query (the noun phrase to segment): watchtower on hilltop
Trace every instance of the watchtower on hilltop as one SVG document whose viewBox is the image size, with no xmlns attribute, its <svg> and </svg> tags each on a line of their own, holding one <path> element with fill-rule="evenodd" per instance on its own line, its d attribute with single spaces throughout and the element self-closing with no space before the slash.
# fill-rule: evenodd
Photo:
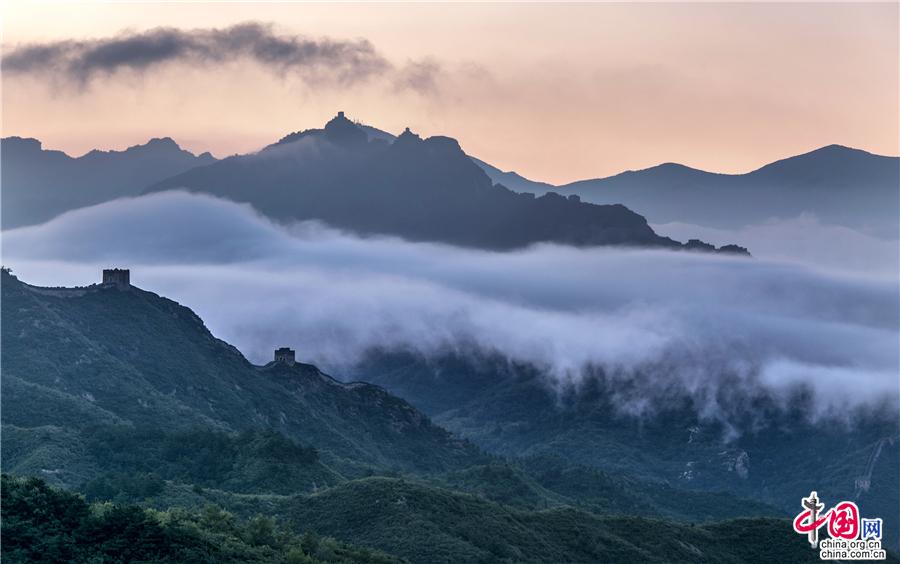
<svg viewBox="0 0 900 564">
<path fill-rule="evenodd" d="M 105 286 L 112 286 L 118 289 L 128 289 L 130 286 L 130 269 L 103 269 L 102 284 Z"/>
<path fill-rule="evenodd" d="M 288 347 L 282 347 L 275 350 L 274 354 L 274 358 L 275 362 L 285 364 L 292 367 L 295 363 L 295 351 Z"/>
</svg>

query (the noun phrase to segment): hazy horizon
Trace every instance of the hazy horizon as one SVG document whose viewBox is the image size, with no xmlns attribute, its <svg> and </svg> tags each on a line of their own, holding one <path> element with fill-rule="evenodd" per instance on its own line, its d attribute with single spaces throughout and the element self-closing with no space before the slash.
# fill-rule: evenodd
<svg viewBox="0 0 900 564">
<path fill-rule="evenodd" d="M 218 154 L 209 149 L 198 148 L 192 149 L 181 143 L 178 139 L 168 135 L 157 135 L 144 140 L 122 146 L 96 146 L 82 152 L 69 152 L 61 148 L 48 145 L 43 139 L 28 134 L 12 134 L 7 136 L 4 132 L 3 138 L 15 137 L 36 139 L 41 142 L 43 150 L 60 151 L 72 158 L 79 158 L 85 156 L 94 151 L 111 152 L 121 152 L 131 148 L 145 145 L 152 140 L 168 138 L 173 140 L 181 149 L 186 150 L 197 156 L 207 152 L 220 160 L 234 155 L 230 154 Z M 706 169 L 697 169 L 716 174 L 735 175 L 747 174 L 774 162 L 816 151 L 832 145 L 837 145 L 853 150 L 860 150 L 878 156 L 896 157 L 900 155 L 875 153 L 861 148 L 833 143 L 826 145 L 813 147 L 795 154 L 785 155 L 769 161 L 761 162 L 745 170 L 727 172 L 723 171 Z M 626 172 L 647 169 L 666 164 L 676 164 L 687 166 L 686 164 L 669 160 L 663 160 L 639 169 L 624 169 L 603 175 L 596 175 L 575 179 L 571 182 L 611 177 Z M 274 133 L 271 142 L 249 150 L 246 154 L 253 153 L 276 141 L 288 133 L 310 129 L 317 129 L 322 127 L 323 123 L 299 128 L 290 132 Z M 376 125 L 359 120 L 360 124 L 384 130 Z M 542 178 L 534 177 L 527 177 L 529 180 L 552 183 Z M 513 168 L 508 169 L 504 168 L 502 172 L 513 172 L 522 174 L 520 170 Z M 401 131 L 385 131 L 394 135 L 399 135 Z M 478 155 L 467 152 L 471 157 L 480 158 Z M 448 137 L 456 138 L 451 134 L 442 134 Z M 564 186 L 567 182 L 554 185 Z M 489 166 L 494 164 L 488 161 Z"/>
</svg>

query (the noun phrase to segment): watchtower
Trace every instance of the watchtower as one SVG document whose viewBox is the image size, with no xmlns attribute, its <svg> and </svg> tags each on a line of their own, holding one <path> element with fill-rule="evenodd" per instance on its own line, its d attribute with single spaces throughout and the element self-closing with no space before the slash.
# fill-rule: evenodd
<svg viewBox="0 0 900 564">
<path fill-rule="evenodd" d="M 289 366 L 293 366 L 295 363 L 295 351 L 288 347 L 282 347 L 275 350 L 274 354 L 274 358 L 275 362 L 287 364 Z"/>
<path fill-rule="evenodd" d="M 104 269 L 103 271 L 102 284 L 112 286 L 118 289 L 128 289 L 130 286 L 130 273 L 129 269 L 120 269 L 116 268 L 114 269 Z"/>
</svg>

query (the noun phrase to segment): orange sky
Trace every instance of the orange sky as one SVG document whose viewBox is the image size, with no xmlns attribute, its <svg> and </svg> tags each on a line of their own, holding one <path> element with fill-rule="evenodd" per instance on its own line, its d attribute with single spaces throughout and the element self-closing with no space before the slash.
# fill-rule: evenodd
<svg viewBox="0 0 900 564">
<path fill-rule="evenodd" d="M 2 22 L 4 53 L 24 42 L 99 38 L 166 25 L 185 29 L 223 27 L 246 21 L 273 22 L 279 33 L 348 40 L 364 38 L 397 69 L 412 61 L 429 61 L 441 69 L 431 93 L 398 90 L 389 80 L 377 79 L 351 86 L 311 85 L 294 76 L 278 76 L 250 61 L 240 60 L 217 66 L 168 65 L 141 75 L 118 73 L 80 87 L 40 75 L 3 73 L 2 133 L 39 137 L 47 146 L 79 154 L 91 148 L 120 148 L 166 134 L 193 151 L 209 150 L 219 156 L 256 149 L 293 130 L 320 126 L 340 108 L 352 117 L 395 133 L 407 126 L 424 135 L 443 134 L 458 138 L 466 151 L 495 165 L 540 180 L 564 182 L 674 161 L 713 171 L 742 172 L 779 158 L 835 142 L 893 156 L 900 153 L 900 73 L 898 4 L 364 4 L 271 4 L 150 3 L 44 4 L 4 2 Z"/>
</svg>

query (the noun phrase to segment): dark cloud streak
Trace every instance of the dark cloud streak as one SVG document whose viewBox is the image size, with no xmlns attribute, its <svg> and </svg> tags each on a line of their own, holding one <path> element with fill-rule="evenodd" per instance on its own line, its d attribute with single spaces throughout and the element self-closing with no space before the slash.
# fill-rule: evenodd
<svg viewBox="0 0 900 564">
<path fill-rule="evenodd" d="M 172 28 L 158 28 L 138 33 L 124 33 L 115 37 L 82 41 L 68 40 L 55 42 L 22 45 L 5 54 L 2 60 L 3 71 L 14 73 L 42 73 L 53 74 L 83 85 L 100 76 L 108 76 L 123 71 L 142 73 L 165 64 L 219 64 L 242 59 L 251 60 L 279 74 L 295 75 L 307 82 L 332 82 L 350 84 L 391 72 L 394 67 L 366 40 L 344 41 L 327 38 L 313 39 L 297 35 L 277 34 L 271 25 L 251 22 L 220 29 L 183 30 Z"/>
</svg>

